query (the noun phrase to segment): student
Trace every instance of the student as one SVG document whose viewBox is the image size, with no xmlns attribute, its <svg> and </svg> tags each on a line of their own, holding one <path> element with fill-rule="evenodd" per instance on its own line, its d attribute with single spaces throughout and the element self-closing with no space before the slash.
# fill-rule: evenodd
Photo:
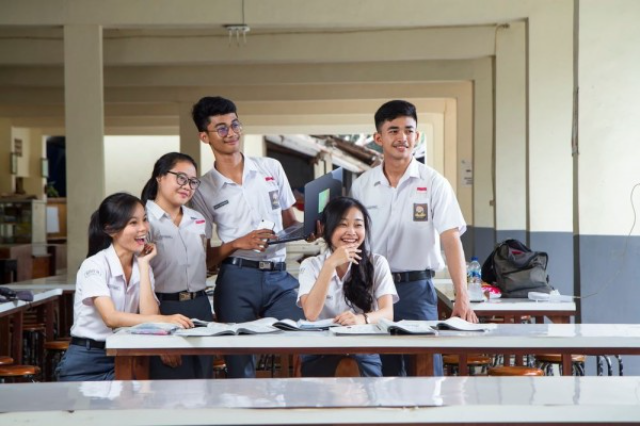
<svg viewBox="0 0 640 426">
<path fill-rule="evenodd" d="M 386 259 L 379 255 L 371 253 L 368 239 L 370 226 L 370 218 L 364 206 L 355 199 L 347 197 L 339 197 L 332 200 L 325 208 L 321 217 L 322 235 L 329 248 L 322 254 L 306 259 L 302 263 L 299 276 L 300 286 L 298 299 L 307 319 L 312 321 L 331 318 L 340 325 L 375 324 L 382 318 L 393 320 L 393 304 L 399 300 Z M 338 355 L 302 355 L 302 376 L 322 377 L 333 376 L 338 362 L 346 356 Z M 361 375 L 368 377 L 382 377 L 382 368 L 380 356 L 376 354 L 356 354 L 351 356 L 358 364 Z"/>
<path fill-rule="evenodd" d="M 129 194 L 117 193 L 104 199 L 98 210 L 92 215 L 89 227 L 89 251 L 78 272 L 74 308 L 74 323 L 71 329 L 71 343 L 57 369 L 57 376 L 60 381 L 82 381 L 113 380 L 115 372 L 114 358 L 105 355 L 105 340 L 113 333 L 113 328 L 133 326 L 145 322 L 171 323 L 187 328 L 193 326 L 189 318 L 179 314 L 167 316 L 159 315 L 158 303 L 153 292 L 153 276 L 149 262 L 157 253 L 155 245 L 145 243 L 148 227 L 144 206 L 139 199 Z"/>
<path fill-rule="evenodd" d="M 296 222 L 292 207 L 295 201 L 286 176 L 279 162 L 269 158 L 254 158 L 243 156 L 241 149 L 243 127 L 238 117 L 236 107 L 232 101 L 219 97 L 204 97 L 193 106 L 192 116 L 202 142 L 209 145 L 215 158 L 213 168 L 205 175 L 193 198 L 193 207 L 207 218 L 206 237 L 211 238 L 212 224 L 217 225 L 217 233 L 223 245 L 211 249 L 208 244 L 207 265 L 211 267 L 221 263 L 214 295 L 214 305 L 217 319 L 222 322 L 242 322 L 254 320 L 259 317 L 289 318 L 295 320 L 302 318 L 302 311 L 296 304 L 298 281 L 286 272 L 286 250 L 284 244 L 267 245 L 266 240 L 274 238 L 274 234 Z M 229 378 L 255 377 L 255 362 L 252 356 L 230 356 L 225 358 Z M 273 229 L 257 229 L 263 220 L 274 223 Z"/>
<path fill-rule="evenodd" d="M 182 314 L 190 318 L 196 318 L 207 321 L 213 321 L 212 307 L 205 291 L 206 285 L 206 276 L 205 219 L 201 214 L 184 206 L 191 199 L 200 182 L 197 177 L 197 164 L 190 156 L 175 152 L 164 154 L 155 164 L 152 175 L 142 191 L 142 200 L 145 204 L 150 226 L 150 240 L 158 246 L 158 253 L 151 262 L 155 278 L 155 286 L 156 296 L 160 302 L 160 311 L 163 315 Z M 150 379 L 174 379 L 211 378 L 213 374 L 213 356 L 163 356 L 152 358 L 150 364 Z"/>
<path fill-rule="evenodd" d="M 466 276 L 464 255 L 460 236 L 467 228 L 454 193 L 448 181 L 433 169 L 417 161 L 412 154 L 418 139 L 416 107 L 410 103 L 399 99 L 383 104 L 375 114 L 376 133 L 373 140 L 382 147 L 384 160 L 382 164 L 364 173 L 353 184 L 350 194 L 366 206 L 372 217 L 372 251 L 382 255 L 388 260 L 400 299 L 394 308 L 394 320 L 437 320 L 437 298 L 432 281 L 435 271 L 444 268 L 444 262 L 440 253 L 440 243 L 444 248 L 448 269 L 457 293 L 452 315 L 477 323 L 477 318 L 470 305 L 466 289 Z M 408 368 L 402 355 L 386 355 L 382 357 L 384 376 L 406 375 Z M 442 375 L 442 364 L 439 356 L 434 359 L 434 375 Z"/>
</svg>

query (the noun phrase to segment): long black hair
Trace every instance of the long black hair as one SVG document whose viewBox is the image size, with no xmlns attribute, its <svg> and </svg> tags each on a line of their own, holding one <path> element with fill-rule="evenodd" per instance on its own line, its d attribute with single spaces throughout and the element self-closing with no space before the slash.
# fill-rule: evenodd
<svg viewBox="0 0 640 426">
<path fill-rule="evenodd" d="M 109 196 L 102 201 L 98 209 L 91 216 L 88 232 L 89 238 L 89 248 L 87 258 L 109 247 L 112 242 L 112 238 L 110 234 L 117 233 L 126 227 L 133 215 L 137 205 L 144 206 L 139 198 L 127 193 L 116 193 Z"/>
<path fill-rule="evenodd" d="M 189 155 L 177 152 L 170 152 L 160 157 L 156 162 L 153 169 L 151 177 L 147 182 L 142 190 L 141 197 L 144 206 L 148 200 L 153 200 L 156 198 L 158 190 L 158 183 L 157 179 L 167 174 L 178 162 L 188 162 L 192 164 L 197 171 L 197 162 Z"/>
<path fill-rule="evenodd" d="M 373 307 L 373 294 L 372 294 L 374 275 L 374 269 L 370 252 L 370 245 L 368 232 L 370 228 L 371 219 L 365 207 L 360 202 L 353 198 L 349 197 L 338 197 L 331 200 L 326 206 L 321 215 L 321 222 L 324 228 L 322 236 L 331 249 L 335 249 L 331 243 L 331 239 L 335 230 L 349 210 L 354 207 L 361 211 L 364 219 L 365 233 L 365 238 L 362 244 L 358 247 L 361 251 L 359 264 L 352 264 L 350 278 L 344 282 L 343 291 L 348 304 L 359 308 L 365 312 L 370 312 Z"/>
</svg>

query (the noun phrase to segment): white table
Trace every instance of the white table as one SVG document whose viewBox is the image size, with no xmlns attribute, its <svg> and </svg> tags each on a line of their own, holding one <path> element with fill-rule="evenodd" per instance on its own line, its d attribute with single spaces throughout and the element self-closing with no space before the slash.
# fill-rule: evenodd
<svg viewBox="0 0 640 426">
<path fill-rule="evenodd" d="M 54 335 L 54 321 L 53 304 L 64 292 L 60 289 L 51 289 L 42 291 L 34 291 L 34 301 L 28 302 L 19 300 L 6 302 L 0 304 L 0 355 L 8 355 L 13 358 L 16 365 L 22 363 L 23 343 L 23 315 L 26 310 L 30 308 L 37 308 L 40 319 L 45 325 L 45 335 L 48 340 L 52 340 Z"/>
<path fill-rule="evenodd" d="M 73 322 L 73 304 L 76 287 L 75 282 L 77 277 L 64 274 L 14 283 L 7 286 L 15 290 L 29 290 L 34 292 L 62 289 L 62 296 L 59 301 L 59 333 L 59 337 L 68 336 Z"/>
<path fill-rule="evenodd" d="M 0 400 L 0 417 L 4 426 L 15 425 L 50 424 L 106 426 L 163 425 L 226 425 L 303 424 L 312 425 L 335 424 L 494 424 L 603 424 L 636 423 L 640 418 L 639 377 L 500 377 L 397 378 L 264 379 L 149 381 L 122 381 L 2 385 L 3 396 Z"/>
<path fill-rule="evenodd" d="M 539 318 L 546 317 L 555 323 L 569 323 L 571 319 L 576 313 L 576 306 L 575 302 L 538 302 L 523 298 L 500 298 L 498 299 L 491 299 L 484 302 L 476 303 L 472 303 L 472 307 L 479 317 L 484 317 L 499 316 L 505 318 L 505 322 L 517 322 L 518 317 L 529 316 L 538 318 L 538 322 L 542 322 Z M 453 285 L 451 279 L 433 279 L 434 284 L 438 298 L 440 310 L 445 313 L 450 313 L 453 308 L 453 302 L 455 299 L 453 291 Z"/>
<path fill-rule="evenodd" d="M 433 367 L 432 354 L 445 353 L 458 354 L 460 358 L 460 375 L 467 375 L 466 359 L 467 353 L 507 353 L 519 355 L 550 353 L 561 353 L 564 374 L 571 375 L 571 354 L 602 355 L 614 353 L 619 354 L 640 355 L 640 325 L 611 324 L 607 325 L 591 324 L 498 324 L 495 329 L 485 333 L 471 332 L 442 332 L 437 336 L 393 336 L 385 335 L 363 336 L 336 336 L 326 332 L 282 332 L 259 335 L 200 337 L 160 336 L 131 335 L 118 333 L 108 337 L 106 342 L 107 354 L 116 357 L 116 379 L 146 378 L 148 373 L 147 358 L 154 355 L 170 354 L 191 355 L 216 354 L 220 355 L 241 354 L 338 354 L 355 353 L 408 354 L 416 356 L 417 375 L 430 375 Z"/>
</svg>

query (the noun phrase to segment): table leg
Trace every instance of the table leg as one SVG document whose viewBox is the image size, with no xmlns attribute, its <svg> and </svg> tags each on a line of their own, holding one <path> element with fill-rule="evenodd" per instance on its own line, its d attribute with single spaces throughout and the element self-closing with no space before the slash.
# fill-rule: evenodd
<svg viewBox="0 0 640 426">
<path fill-rule="evenodd" d="M 462 353 L 458 355 L 458 375 L 461 376 L 468 376 L 469 374 L 469 370 L 467 362 L 467 355 L 466 353 Z"/>
<path fill-rule="evenodd" d="M 433 376 L 434 367 L 433 354 L 416 354 L 414 357 L 413 367 L 414 371 L 407 372 L 411 376 Z"/>
<path fill-rule="evenodd" d="M 144 356 L 142 357 L 135 357 L 133 363 L 134 375 L 136 380 L 150 380 L 149 365 L 149 357 Z"/>
<path fill-rule="evenodd" d="M 572 376 L 572 358 L 571 354 L 562 354 L 562 375 L 565 376 Z"/>
<path fill-rule="evenodd" d="M 44 313 L 45 333 L 45 337 L 46 337 L 45 341 L 52 341 L 55 339 L 54 326 L 55 322 L 54 315 L 55 306 L 53 301 L 47 303 L 43 305 Z"/>
<path fill-rule="evenodd" d="M 134 380 L 134 361 L 135 357 L 131 356 L 115 356 L 115 380 Z"/>
<path fill-rule="evenodd" d="M 19 311 L 12 316 L 12 322 L 13 326 L 12 333 L 12 346 L 10 355 L 14 360 L 15 365 L 22 364 L 23 358 L 23 311 Z"/>
<path fill-rule="evenodd" d="M 0 355 L 6 356 L 10 356 L 11 347 L 10 332 L 10 320 L 9 316 L 0 318 Z"/>
</svg>

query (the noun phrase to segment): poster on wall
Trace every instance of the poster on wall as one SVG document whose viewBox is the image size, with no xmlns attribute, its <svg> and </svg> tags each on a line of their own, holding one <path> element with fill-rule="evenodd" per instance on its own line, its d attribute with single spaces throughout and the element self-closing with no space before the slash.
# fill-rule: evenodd
<svg viewBox="0 0 640 426">
<path fill-rule="evenodd" d="M 461 173 L 460 180 L 462 186 L 469 187 L 473 186 L 473 165 L 471 160 L 465 159 L 461 159 L 460 175 Z"/>
<path fill-rule="evenodd" d="M 16 139 L 18 138 L 14 139 L 14 152 L 16 153 L 17 157 L 22 157 L 23 153 L 23 143 L 22 139 Z"/>
</svg>

